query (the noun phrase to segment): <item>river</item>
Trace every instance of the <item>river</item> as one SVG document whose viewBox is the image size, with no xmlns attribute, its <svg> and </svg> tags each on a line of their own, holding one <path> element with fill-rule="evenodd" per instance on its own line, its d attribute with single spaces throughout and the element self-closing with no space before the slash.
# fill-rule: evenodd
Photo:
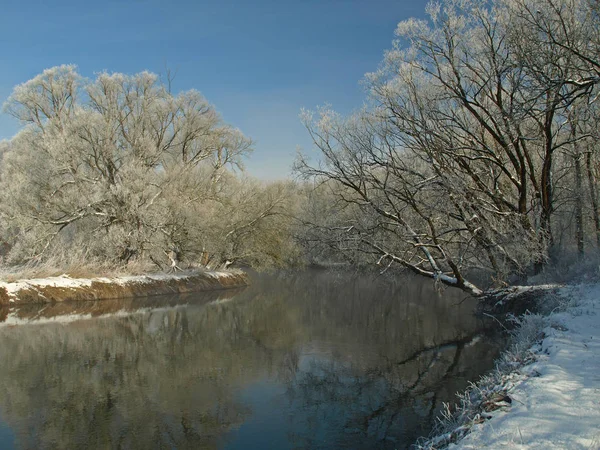
<svg viewBox="0 0 600 450">
<path fill-rule="evenodd" d="M 185 296 L 23 306 L 0 311 L 0 449 L 190 448 L 197 449 L 397 449 L 408 448 L 418 436 L 428 433 L 443 402 L 453 401 L 456 393 L 492 367 L 502 342 L 492 324 L 474 316 L 475 301 L 454 290 L 437 293 L 430 282 L 406 276 L 393 283 L 353 274 L 309 271 L 293 275 L 253 275 L 253 285 L 243 290 L 202 293 Z"/>
</svg>

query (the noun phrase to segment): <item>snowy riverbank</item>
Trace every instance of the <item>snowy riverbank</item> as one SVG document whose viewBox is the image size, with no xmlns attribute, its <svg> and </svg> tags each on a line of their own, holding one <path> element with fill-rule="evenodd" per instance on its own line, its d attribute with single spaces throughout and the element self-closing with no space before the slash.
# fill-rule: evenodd
<svg viewBox="0 0 600 450">
<path fill-rule="evenodd" d="M 419 447 L 433 449 L 446 448 L 454 450 L 491 448 L 546 449 L 600 449 L 600 284 L 562 287 L 555 298 L 547 301 L 556 302 L 557 308 L 547 316 L 531 315 L 520 320 L 521 327 L 516 330 L 512 345 L 499 362 L 495 372 L 483 378 L 460 398 L 459 405 L 441 424 L 437 436 Z"/>
<path fill-rule="evenodd" d="M 0 305 L 24 304 L 29 303 L 51 303 L 67 301 L 92 300 L 138 297 L 157 295 L 234 288 L 249 285 L 249 279 L 243 271 L 226 271 L 200 272 L 196 271 L 176 274 L 153 274 L 149 275 L 106 278 L 94 278 L 86 279 L 64 276 L 24 280 L 13 282 L 0 282 Z"/>
</svg>

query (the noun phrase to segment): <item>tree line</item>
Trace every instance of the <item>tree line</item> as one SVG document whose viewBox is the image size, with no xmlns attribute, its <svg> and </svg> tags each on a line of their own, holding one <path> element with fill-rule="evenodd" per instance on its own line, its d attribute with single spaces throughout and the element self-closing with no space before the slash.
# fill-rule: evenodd
<svg viewBox="0 0 600 450">
<path fill-rule="evenodd" d="M 282 266 L 319 260 L 379 267 L 381 271 L 403 268 L 476 295 L 483 291 L 468 276 L 475 271 L 487 273 L 498 283 L 541 271 L 569 248 L 582 257 L 600 249 L 598 87 L 600 80 L 600 3 L 596 0 L 445 0 L 427 5 L 427 20 L 406 19 L 397 26 L 396 39 L 377 70 L 364 78 L 368 99 L 362 109 L 345 117 L 326 107 L 301 116 L 319 154 L 314 161 L 301 154 L 295 163 L 296 181 L 263 184 L 244 175 L 240 168 L 253 143 L 238 130 L 223 122 L 213 107 L 195 90 L 174 95 L 154 74 L 101 74 L 91 81 L 82 79 L 72 66 L 54 67 L 15 89 L 4 108 L 25 125 L 13 139 L 3 144 L 0 186 L 2 229 L 9 264 L 37 261 L 68 248 L 118 265 L 141 259 L 169 267 L 185 259 L 210 267 L 223 267 L 237 261 L 256 266 Z"/>
</svg>

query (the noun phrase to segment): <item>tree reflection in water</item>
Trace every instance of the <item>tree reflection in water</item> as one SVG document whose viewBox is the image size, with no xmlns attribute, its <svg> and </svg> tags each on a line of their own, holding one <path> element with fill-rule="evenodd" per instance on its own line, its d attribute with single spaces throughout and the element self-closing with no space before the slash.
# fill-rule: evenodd
<svg viewBox="0 0 600 450">
<path fill-rule="evenodd" d="M 0 310 L 0 362 L 0 415 L 15 436 L 15 448 L 259 448 L 403 448 L 428 431 L 441 404 L 492 365 L 499 348 L 483 322 L 471 315 L 475 303 L 449 291 L 439 297 L 428 284 L 409 278 L 396 285 L 378 283 L 366 277 L 311 272 L 290 276 L 259 276 L 245 292 L 200 294 L 186 297 L 108 301 Z M 32 324 L 8 326 L 17 319 Z"/>
</svg>

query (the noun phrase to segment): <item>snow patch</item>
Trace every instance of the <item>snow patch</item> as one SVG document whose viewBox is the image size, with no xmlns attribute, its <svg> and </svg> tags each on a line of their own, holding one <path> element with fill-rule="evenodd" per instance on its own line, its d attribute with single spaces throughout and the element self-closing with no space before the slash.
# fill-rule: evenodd
<svg viewBox="0 0 600 450">
<path fill-rule="evenodd" d="M 0 287 L 5 289 L 9 297 L 14 298 L 19 291 L 27 289 L 32 289 L 47 287 L 74 288 L 91 286 L 93 279 L 75 279 L 71 278 L 66 275 L 60 275 L 62 276 L 35 279 L 23 280 L 9 283 L 5 282 L 0 282 Z"/>
</svg>

